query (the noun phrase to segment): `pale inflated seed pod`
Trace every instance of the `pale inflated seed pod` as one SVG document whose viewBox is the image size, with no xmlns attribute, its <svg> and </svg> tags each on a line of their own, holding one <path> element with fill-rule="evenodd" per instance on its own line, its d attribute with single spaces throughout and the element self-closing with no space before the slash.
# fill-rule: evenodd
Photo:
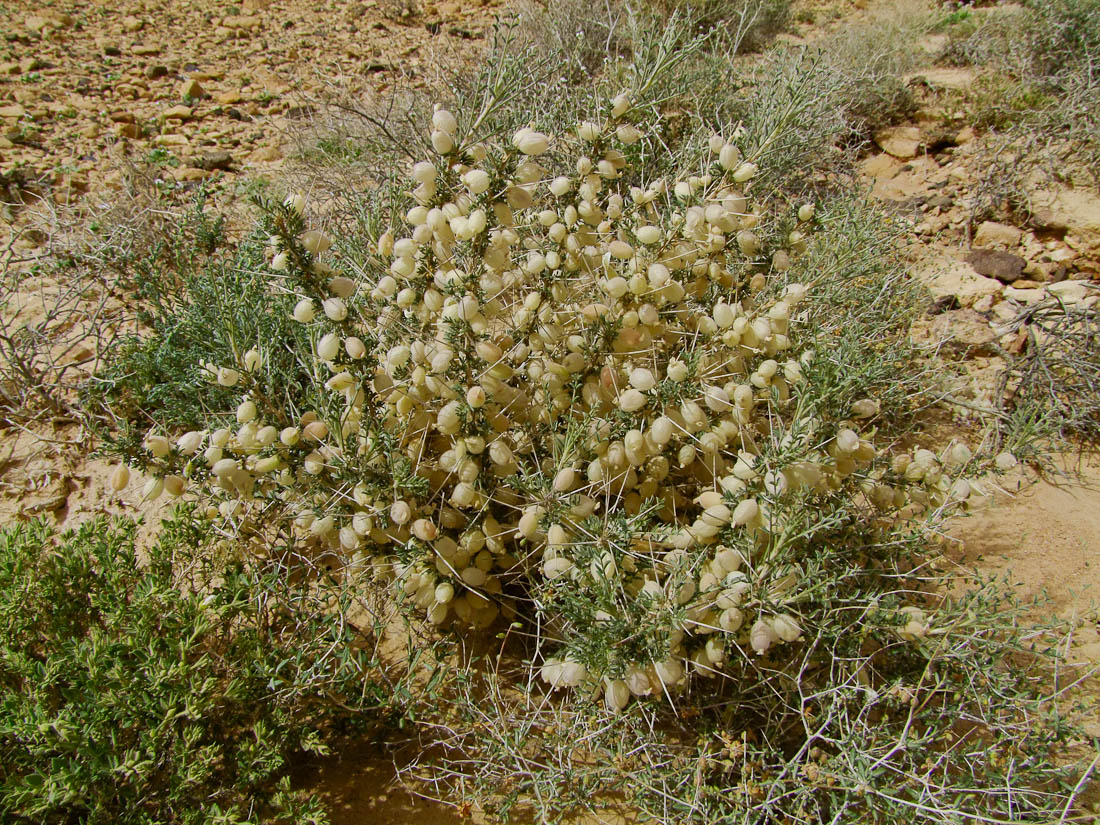
<svg viewBox="0 0 1100 825">
<path fill-rule="evenodd" d="M 656 379 L 652 371 L 646 368 L 638 367 L 631 371 L 629 377 L 629 383 L 636 389 L 643 392 L 653 389 L 656 385 Z"/>
<path fill-rule="evenodd" d="M 749 162 L 745 162 L 738 166 L 732 177 L 735 182 L 741 183 L 747 181 L 756 175 L 758 168 L 756 164 Z"/>
<path fill-rule="evenodd" d="M 628 412 L 636 412 L 645 407 L 648 402 L 647 396 L 638 389 L 631 388 L 620 394 L 618 403 L 621 410 Z"/>
<path fill-rule="evenodd" d="M 560 493 L 568 492 L 573 488 L 576 482 L 576 471 L 571 467 L 566 467 L 559 470 L 554 477 L 552 485 L 554 491 Z"/>
<path fill-rule="evenodd" d="M 787 614 L 782 614 L 772 618 L 770 623 L 778 638 L 786 642 L 792 642 L 800 638 L 802 631 L 801 627 L 793 617 Z"/>
<path fill-rule="evenodd" d="M 346 339 L 344 343 L 345 350 L 349 357 L 355 360 L 359 360 L 365 357 L 367 351 L 364 342 L 358 337 L 353 336 Z"/>
<path fill-rule="evenodd" d="M 758 619 L 753 625 L 750 631 L 750 645 L 756 654 L 761 655 L 768 651 L 772 645 L 779 641 L 779 636 L 769 622 L 763 619 Z"/>
<path fill-rule="evenodd" d="M 437 175 L 437 171 L 435 165 L 428 161 L 419 161 L 412 168 L 412 178 L 419 183 L 427 183 L 434 182 Z M 389 254 L 383 251 L 382 254 Z"/>
<path fill-rule="evenodd" d="M 614 118 L 620 118 L 631 108 L 631 94 L 628 92 L 623 92 L 614 98 L 612 102 L 611 115 Z"/>
<path fill-rule="evenodd" d="M 1012 469 L 1018 465 L 1018 461 L 1014 455 L 1010 452 L 1005 451 L 1000 453 L 995 457 L 994 462 L 996 469 L 1002 472 L 1006 472 Z"/>
<path fill-rule="evenodd" d="M 242 359 L 243 366 L 247 372 L 253 372 L 262 365 L 262 355 L 257 349 L 253 348 L 246 351 Z"/>
<path fill-rule="evenodd" d="M 184 455 L 194 455 L 202 445 L 204 438 L 203 432 L 197 431 L 190 431 L 181 436 L 177 441 L 176 447 L 179 452 Z"/>
<path fill-rule="evenodd" d="M 641 138 L 642 134 L 637 128 L 630 124 L 620 124 L 616 130 L 616 136 L 624 145 L 632 145 L 638 142 Z"/>
<path fill-rule="evenodd" d="M 289 267 L 289 255 L 286 251 L 275 254 L 273 257 L 270 264 L 271 269 L 276 272 L 285 272 Z"/>
<path fill-rule="evenodd" d="M 434 541 L 439 535 L 438 529 L 434 523 L 427 519 L 417 519 L 412 524 L 411 531 L 415 537 L 422 541 L 429 542 Z"/>
<path fill-rule="evenodd" d="M 567 177 L 563 176 L 559 176 L 552 180 L 549 185 L 549 189 L 552 194 L 557 197 L 562 197 L 570 191 L 572 184 L 571 180 Z"/>
<path fill-rule="evenodd" d="M 287 427 L 282 430 L 279 435 L 279 440 L 284 446 L 291 447 L 295 446 L 299 442 L 300 434 L 298 427 Z"/>
<path fill-rule="evenodd" d="M 343 299 L 337 297 L 333 297 L 324 300 L 322 305 L 324 313 L 330 320 L 338 322 L 346 320 L 348 312 L 347 306 Z"/>
<path fill-rule="evenodd" d="M 257 407 L 255 403 L 249 399 L 247 399 L 237 406 L 236 413 L 236 419 L 239 424 L 245 424 L 255 419 L 257 415 Z"/>
<path fill-rule="evenodd" d="M 472 169 L 462 175 L 462 180 L 465 185 L 472 195 L 477 195 L 487 191 L 490 185 L 490 176 L 486 171 L 479 169 Z"/>
<path fill-rule="evenodd" d="M 432 124 L 434 128 L 452 135 L 457 131 L 457 121 L 453 114 L 441 107 L 437 107 L 433 113 L 432 120 Z"/>
<path fill-rule="evenodd" d="M 142 494 L 143 501 L 154 501 L 164 492 L 164 481 L 160 478 L 154 477 L 147 480 L 143 487 Z"/>
<path fill-rule="evenodd" d="M 227 387 L 233 387 L 239 382 L 240 374 L 237 370 L 227 367 L 221 367 L 217 369 L 216 377 L 216 381 L 220 386 Z"/>
<path fill-rule="evenodd" d="M 392 522 L 397 525 L 403 525 L 409 521 L 412 515 L 412 509 L 408 502 L 401 500 L 397 500 L 390 506 L 389 515 Z"/>
<path fill-rule="evenodd" d="M 577 127 L 577 134 L 580 139 L 587 142 L 594 142 L 599 139 L 601 132 L 600 126 L 590 121 L 581 122 Z"/>
<path fill-rule="evenodd" d="M 537 156 L 542 154 L 547 151 L 549 143 L 547 136 L 529 129 L 519 131 L 513 141 L 515 146 L 522 153 L 529 156 Z"/>
<path fill-rule="evenodd" d="M 604 700 L 606 708 L 614 713 L 623 710 L 629 702 L 631 695 L 631 691 L 626 682 L 622 680 L 617 679 L 608 681 L 604 693 Z"/>
<path fill-rule="evenodd" d="M 310 253 L 314 255 L 320 254 L 330 248 L 332 240 L 322 232 L 318 230 L 310 230 L 303 233 L 300 238 L 301 245 Z"/>
<path fill-rule="evenodd" d="M 295 321 L 305 324 L 313 321 L 315 317 L 315 306 L 313 300 L 309 298 L 303 298 L 296 303 L 293 312 L 293 317 Z"/>
<path fill-rule="evenodd" d="M 870 418 L 878 414 L 880 409 L 879 402 L 873 399 L 865 398 L 853 402 L 851 409 L 851 417 L 858 419 L 863 419 Z"/>
<path fill-rule="evenodd" d="M 171 444 L 165 436 L 159 435 L 150 435 L 145 440 L 144 445 L 149 452 L 156 458 L 162 458 L 168 455 L 171 450 Z"/>
<path fill-rule="evenodd" d="M 839 451 L 846 454 L 855 452 L 859 447 L 859 437 L 855 432 L 846 428 L 839 431 L 836 438 L 836 446 Z"/>
<path fill-rule="evenodd" d="M 735 145 L 726 143 L 722 146 L 718 153 L 718 161 L 720 166 L 727 171 L 732 171 L 737 168 L 740 163 L 741 157 L 740 151 Z"/>
<path fill-rule="evenodd" d="M 109 477 L 109 487 L 116 492 L 120 492 L 128 486 L 131 476 L 130 469 L 125 464 L 120 464 L 113 469 Z"/>
<path fill-rule="evenodd" d="M 755 499 L 743 499 L 733 511 L 731 523 L 735 526 L 742 526 L 748 524 L 756 519 L 759 514 L 759 506 Z"/>
<path fill-rule="evenodd" d="M 799 207 L 797 214 L 799 221 L 803 222 L 807 222 L 813 219 L 815 212 L 814 204 L 810 203 L 806 203 Z"/>
<path fill-rule="evenodd" d="M 430 136 L 430 141 L 434 150 L 441 155 L 446 155 L 453 151 L 455 147 L 453 136 L 441 130 L 434 130 Z M 421 184 L 422 187 L 428 184 Z"/>
<path fill-rule="evenodd" d="M 323 361 L 331 361 L 336 357 L 340 349 L 340 337 L 334 333 L 328 333 L 321 338 L 317 344 L 317 357 Z"/>
</svg>

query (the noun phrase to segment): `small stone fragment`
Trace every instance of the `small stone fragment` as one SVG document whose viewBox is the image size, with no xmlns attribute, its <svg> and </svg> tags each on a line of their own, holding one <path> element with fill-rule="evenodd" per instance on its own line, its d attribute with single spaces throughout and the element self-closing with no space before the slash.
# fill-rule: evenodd
<svg viewBox="0 0 1100 825">
<path fill-rule="evenodd" d="M 1027 262 L 1024 258 L 1005 251 L 975 248 L 965 258 L 966 262 L 970 264 L 978 274 L 995 278 L 1004 283 L 1012 283 L 1021 278 Z"/>
</svg>

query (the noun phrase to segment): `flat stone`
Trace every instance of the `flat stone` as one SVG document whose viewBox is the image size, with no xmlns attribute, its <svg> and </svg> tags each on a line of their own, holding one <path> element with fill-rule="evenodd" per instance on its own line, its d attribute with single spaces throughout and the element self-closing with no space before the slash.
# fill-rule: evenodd
<svg viewBox="0 0 1100 825">
<path fill-rule="evenodd" d="M 999 281 L 977 274 L 966 262 L 951 260 L 937 262 L 917 270 L 917 274 L 929 289 L 934 299 L 954 298 L 959 307 L 970 307 L 985 295 L 999 296 L 1004 287 Z"/>
<path fill-rule="evenodd" d="M 0 106 L 0 118 L 11 119 L 16 119 L 25 117 L 27 113 L 23 106 L 16 104 L 11 104 L 13 105 Z"/>
<path fill-rule="evenodd" d="M 966 262 L 970 264 L 979 275 L 994 277 L 1005 283 L 1012 283 L 1020 278 L 1027 263 L 1025 259 L 1017 255 L 999 250 L 983 249 L 973 249 L 965 258 Z"/>
<path fill-rule="evenodd" d="M 166 66 L 157 64 L 147 67 L 144 72 L 146 77 L 151 80 L 159 79 L 168 75 L 169 71 Z"/>
<path fill-rule="evenodd" d="M 218 150 L 203 153 L 189 159 L 191 166 L 197 168 L 210 171 L 217 170 L 228 170 L 233 162 L 232 157 L 229 152 L 222 150 Z"/>
<path fill-rule="evenodd" d="M 931 324 L 930 333 L 933 343 L 941 353 L 947 353 L 959 359 L 993 355 L 995 351 L 994 346 L 996 336 L 988 321 L 976 311 L 964 308 L 943 313 L 935 317 Z"/>
<path fill-rule="evenodd" d="M 189 141 L 186 136 L 177 134 L 163 134 L 155 136 L 153 140 L 154 144 L 161 146 L 184 146 L 189 145 Z"/>
<path fill-rule="evenodd" d="M 176 105 L 164 110 L 161 115 L 162 119 L 177 118 L 185 120 L 192 118 L 193 111 L 190 107 L 183 105 Z"/>
<path fill-rule="evenodd" d="M 1066 303 L 1078 303 L 1084 300 L 1089 294 L 1089 290 L 1085 282 L 1073 280 L 1064 281 L 1047 285 L 1046 290 L 1057 296 Z M 1100 295 L 1100 289 L 1092 290 L 1093 294 Z"/>
<path fill-rule="evenodd" d="M 204 96 L 205 92 L 196 78 L 189 78 L 180 84 L 179 93 L 182 98 L 198 99 Z"/>
<path fill-rule="evenodd" d="M 874 135 L 875 143 L 886 153 L 896 158 L 903 159 L 914 158 L 919 152 L 923 141 L 920 129 L 912 126 L 900 126 L 898 127 L 891 127 L 881 130 Z"/>
<path fill-rule="evenodd" d="M 1004 297 L 1026 305 L 1034 304 L 1042 300 L 1045 296 L 1044 290 L 1040 289 L 1020 289 L 1009 286 L 1004 288 Z"/>
<path fill-rule="evenodd" d="M 127 15 L 122 20 L 122 26 L 124 31 L 128 33 L 134 33 L 141 30 L 144 26 L 144 21 L 132 15 Z"/>
<path fill-rule="evenodd" d="M 989 247 L 1010 249 L 1018 246 L 1022 236 L 1022 230 L 1012 226 L 987 220 L 980 225 L 973 239 L 973 247 Z"/>
<path fill-rule="evenodd" d="M 178 181 L 183 182 L 190 182 L 202 180 L 208 177 L 213 173 L 209 170 L 203 169 L 196 167 L 180 167 L 172 172 L 173 177 Z"/>
<path fill-rule="evenodd" d="M 241 102 L 242 96 L 239 91 L 225 91 L 214 94 L 214 99 L 217 103 L 225 105 L 231 105 Z"/>
<path fill-rule="evenodd" d="M 161 51 L 161 47 L 154 45 L 137 44 L 132 47 L 132 53 L 137 56 L 151 56 L 158 55 Z"/>
<path fill-rule="evenodd" d="M 871 157 L 864 161 L 862 166 L 864 174 L 876 178 L 889 178 L 894 176 L 900 169 L 900 165 L 897 160 L 888 154 L 883 153 Z"/>
</svg>

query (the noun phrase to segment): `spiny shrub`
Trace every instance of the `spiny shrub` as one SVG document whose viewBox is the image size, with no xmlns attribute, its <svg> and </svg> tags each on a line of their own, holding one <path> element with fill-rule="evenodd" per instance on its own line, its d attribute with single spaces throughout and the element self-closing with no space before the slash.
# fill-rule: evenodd
<svg viewBox="0 0 1100 825">
<path fill-rule="evenodd" d="M 142 562 L 135 551 L 135 523 L 98 520 L 58 536 L 42 521 L 0 530 L 0 614 L 5 630 L 0 646 L 0 811 L 4 822 L 63 823 L 202 823 L 317 822 L 323 813 L 317 801 L 290 788 L 290 761 L 300 753 L 324 753 L 338 734 L 369 730 L 384 722 L 393 697 L 379 667 L 356 644 L 357 636 L 346 622 L 332 620 L 333 611 L 348 610 L 350 594 L 335 587 L 297 588 L 275 574 L 250 572 L 237 563 L 220 568 L 199 562 L 186 565 L 205 572 L 206 584 L 178 581 L 172 558 L 193 558 L 195 549 L 205 547 L 209 525 L 184 517 L 168 526 Z"/>
<path fill-rule="evenodd" d="M 312 387 L 272 392 L 264 374 L 273 354 L 300 339 L 273 340 L 242 354 L 238 362 L 200 365 L 210 382 L 242 393 L 229 424 L 178 435 L 154 431 L 145 439 L 146 497 L 195 489 L 209 498 L 208 515 L 263 553 L 272 530 L 288 531 L 319 552 L 336 553 L 396 588 L 438 625 L 485 629 L 500 616 L 538 623 L 554 650 L 539 665 L 546 683 L 602 694 L 610 707 L 623 708 L 632 695 L 663 694 L 683 686 L 690 672 L 722 673 L 735 650 L 763 655 L 799 640 L 832 574 L 865 565 L 868 544 L 846 545 L 839 538 L 854 523 L 873 535 L 969 493 L 967 482 L 948 479 L 971 456 L 956 444 L 941 458 L 926 449 L 889 458 L 874 447 L 878 400 L 858 397 L 839 413 L 821 391 L 837 380 L 835 359 L 800 343 L 801 325 L 814 301 L 814 272 L 804 282 L 790 277 L 816 221 L 814 204 L 780 208 L 754 199 L 755 161 L 742 155 L 740 131 L 711 137 L 709 160 L 700 168 L 671 178 L 647 179 L 645 160 L 657 147 L 634 122 L 632 93 L 622 92 L 591 121 L 555 138 L 523 127 L 504 145 L 476 141 L 476 121 L 462 128 L 450 111 L 435 110 L 430 138 L 436 157 L 416 162 L 405 221 L 376 238 L 375 253 L 354 270 L 324 260 L 332 239 L 306 224 L 304 199 L 269 205 L 271 290 L 309 334 L 310 346 L 294 350 Z M 919 611 L 896 616 L 900 632 L 916 638 L 928 628 Z M 130 472 L 120 465 L 112 482 L 125 488 Z"/>
</svg>

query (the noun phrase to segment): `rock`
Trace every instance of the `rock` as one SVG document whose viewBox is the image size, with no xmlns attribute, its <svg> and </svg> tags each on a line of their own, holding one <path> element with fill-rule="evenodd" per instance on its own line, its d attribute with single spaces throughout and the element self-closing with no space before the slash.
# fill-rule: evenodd
<svg viewBox="0 0 1100 825">
<path fill-rule="evenodd" d="M 985 249 L 973 249 L 965 258 L 966 262 L 970 264 L 979 275 L 994 277 L 1005 283 L 1011 283 L 1019 279 L 1022 275 L 1027 262 L 1024 258 L 1004 251 Z"/>
<path fill-rule="evenodd" d="M 177 134 L 164 134 L 155 136 L 152 142 L 159 146 L 184 146 L 189 145 L 189 141 L 186 136 Z"/>
<path fill-rule="evenodd" d="M 199 83 L 197 79 L 191 78 L 183 81 L 180 86 L 179 92 L 181 97 L 185 99 L 199 99 L 203 97 L 205 93 L 202 87 Z"/>
<path fill-rule="evenodd" d="M 118 44 L 112 41 L 100 41 L 99 46 L 104 55 L 117 57 L 121 55 L 121 50 Z"/>
<path fill-rule="evenodd" d="M 980 225 L 973 239 L 973 246 L 980 247 L 990 247 L 1010 249 L 1019 246 L 1023 231 L 1015 227 L 1000 223 L 987 221 Z"/>
<path fill-rule="evenodd" d="M 41 34 L 44 29 L 50 27 L 51 21 L 46 17 L 38 15 L 32 15 L 25 18 L 24 25 L 30 31 L 37 34 Z"/>
<path fill-rule="evenodd" d="M 212 175 L 211 171 L 195 167 L 181 167 L 176 169 L 172 172 L 172 176 L 178 181 L 183 182 L 190 182 L 202 180 Z"/>
<path fill-rule="evenodd" d="M 144 26 L 144 21 L 132 15 L 128 15 L 122 18 L 122 26 L 124 32 L 133 33 L 140 31 Z"/>
<path fill-rule="evenodd" d="M 956 358 L 963 359 L 978 356 L 988 356 L 995 353 L 994 344 L 996 337 L 987 320 L 977 312 L 971 309 L 959 309 L 946 312 L 936 317 L 931 324 L 930 333 L 933 344 L 939 348 L 940 352 L 949 354 Z"/>
<path fill-rule="evenodd" d="M 982 313 L 990 312 L 993 308 L 994 302 L 994 295 L 984 295 L 974 302 L 972 308 L 975 312 Z"/>
<path fill-rule="evenodd" d="M 19 72 L 26 73 L 34 71 L 45 67 L 45 64 L 41 60 L 31 57 L 20 60 L 18 66 Z"/>
<path fill-rule="evenodd" d="M 250 162 L 270 162 L 282 159 L 282 153 L 278 147 L 274 146 L 267 146 L 261 147 L 254 151 L 249 157 Z"/>
<path fill-rule="evenodd" d="M 141 131 L 139 127 L 136 123 L 119 123 L 115 129 L 115 133 L 120 137 L 136 139 L 141 135 Z"/>
<path fill-rule="evenodd" d="M 166 66 L 157 64 L 147 67 L 144 72 L 147 79 L 154 80 L 166 76 L 170 73 Z"/>
<path fill-rule="evenodd" d="M 917 270 L 917 274 L 930 290 L 934 299 L 938 299 L 950 296 L 957 300 L 960 307 L 970 307 L 985 295 L 999 296 L 1004 287 L 999 281 L 976 274 L 971 266 L 961 261 L 938 261 Z"/>
<path fill-rule="evenodd" d="M 908 159 L 916 157 L 922 144 L 922 135 L 919 128 L 910 126 L 902 126 L 898 127 L 891 127 L 881 130 L 874 135 L 875 143 L 886 153 L 896 158 L 903 159 Z"/>
<path fill-rule="evenodd" d="M 12 104 L 13 105 L 0 106 L 0 118 L 7 119 L 18 119 L 26 116 L 27 113 L 23 106 L 16 104 Z"/>
<path fill-rule="evenodd" d="M 100 133 L 100 126 L 93 122 L 87 124 L 80 130 L 80 134 L 84 137 L 91 139 L 94 139 L 98 137 Z"/>
<path fill-rule="evenodd" d="M 4 62 L 0 64 L 0 75 L 16 75 L 20 73 L 20 64 L 16 62 Z"/>
<path fill-rule="evenodd" d="M 133 46 L 131 50 L 134 55 L 139 56 L 151 56 L 158 55 L 162 51 L 161 47 L 154 45 L 142 44 L 138 44 Z"/>
<path fill-rule="evenodd" d="M 992 314 L 995 319 L 1002 324 L 1005 324 L 1016 319 L 1018 315 L 1018 309 L 1007 301 L 1000 301 L 995 303 L 992 309 Z"/>
<path fill-rule="evenodd" d="M 1005 298 L 1014 300 L 1020 303 L 1027 305 L 1036 303 L 1044 298 L 1046 293 L 1041 289 L 1020 289 L 1012 287 L 1005 287 L 1003 294 Z"/>
<path fill-rule="evenodd" d="M 1048 292 L 1055 295 L 1063 301 L 1069 304 L 1082 302 L 1088 296 L 1089 290 L 1085 282 L 1081 281 L 1070 281 L 1068 280 L 1057 283 L 1049 284 L 1046 288 Z M 1094 294 L 1100 294 L 1100 290 L 1094 290 Z"/>
<path fill-rule="evenodd" d="M 900 164 L 892 157 L 888 154 L 883 153 L 878 155 L 873 156 L 864 161 L 862 166 L 864 174 L 874 178 L 889 178 L 894 176 L 900 170 Z"/>
<path fill-rule="evenodd" d="M 230 105 L 238 103 L 242 100 L 242 96 L 240 92 L 236 91 L 227 91 L 217 93 L 213 96 L 216 102 L 223 105 Z"/>
<path fill-rule="evenodd" d="M 972 142 L 975 138 L 976 134 L 973 128 L 969 126 L 966 126 L 956 134 L 955 139 L 956 145 L 963 146 Z"/>
<path fill-rule="evenodd" d="M 220 150 L 203 153 L 189 159 L 190 166 L 208 171 L 219 170 L 228 170 L 232 164 L 233 160 L 229 152 Z"/>
<path fill-rule="evenodd" d="M 164 110 L 161 115 L 162 119 L 178 118 L 186 121 L 192 117 L 193 112 L 192 108 L 185 105 L 176 105 Z"/>
</svg>

